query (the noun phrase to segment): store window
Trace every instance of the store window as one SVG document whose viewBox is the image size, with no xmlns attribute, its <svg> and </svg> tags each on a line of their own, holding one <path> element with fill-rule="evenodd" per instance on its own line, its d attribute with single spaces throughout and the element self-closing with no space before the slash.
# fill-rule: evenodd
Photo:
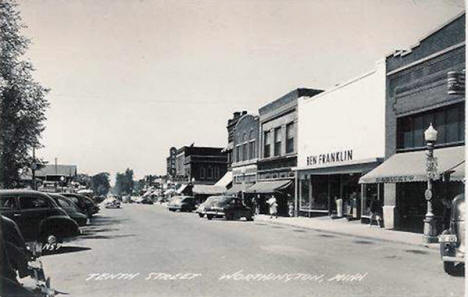
<svg viewBox="0 0 468 297">
<path fill-rule="evenodd" d="M 279 127 L 274 129 L 274 156 L 280 156 L 281 154 L 281 127 Z"/>
<path fill-rule="evenodd" d="M 294 122 L 287 124 L 286 129 L 286 153 L 290 153 L 294 152 Z"/>
<path fill-rule="evenodd" d="M 271 157 L 270 156 L 270 133 L 271 135 L 270 131 L 265 131 L 264 134 L 264 151 L 263 153 L 265 158 Z"/>
<path fill-rule="evenodd" d="M 200 170 L 200 179 L 205 179 L 206 175 L 206 171 L 204 167 L 201 167 Z"/>
<path fill-rule="evenodd" d="M 208 179 L 212 179 L 214 174 L 213 173 L 213 168 L 211 167 L 208 168 L 208 173 L 207 177 Z"/>
<path fill-rule="evenodd" d="M 438 132 L 438 138 L 435 146 L 441 146 L 453 144 L 460 144 L 464 143 L 464 128 L 465 122 L 464 103 L 459 103 L 450 106 L 437 109 L 426 112 L 399 118 L 397 122 L 397 150 L 404 150 L 425 147 L 424 135 L 424 131 L 428 128 L 431 123 Z"/>
<path fill-rule="evenodd" d="M 254 159 L 255 157 L 256 152 L 255 147 L 255 143 L 256 143 L 254 139 L 253 141 L 249 142 L 249 159 Z"/>
<path fill-rule="evenodd" d="M 312 194 L 311 201 L 310 206 L 311 204 L 311 209 L 318 210 L 328 210 L 328 176 L 324 175 L 326 176 L 313 176 L 312 181 Z"/>
<path fill-rule="evenodd" d="M 311 209 L 310 206 L 310 193 L 309 195 L 310 187 L 310 180 L 308 179 L 301 179 L 300 182 L 300 210 L 302 210 L 307 211 Z"/>
</svg>

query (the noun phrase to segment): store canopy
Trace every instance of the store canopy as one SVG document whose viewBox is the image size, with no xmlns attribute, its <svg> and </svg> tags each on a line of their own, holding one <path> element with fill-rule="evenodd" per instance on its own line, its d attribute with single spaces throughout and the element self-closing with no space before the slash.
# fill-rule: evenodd
<svg viewBox="0 0 468 297">
<path fill-rule="evenodd" d="M 207 185 L 195 184 L 192 189 L 193 194 L 196 195 L 196 194 L 201 195 L 215 195 L 224 193 L 227 190 L 225 189 L 227 188 L 214 185 Z"/>
<path fill-rule="evenodd" d="M 182 184 L 176 191 L 177 194 L 182 194 L 185 189 L 187 188 L 187 184 Z"/>
<path fill-rule="evenodd" d="M 465 178 L 465 160 L 454 167 L 448 170 L 446 173 L 449 177 L 449 180 L 452 181 L 463 181 Z"/>
<path fill-rule="evenodd" d="M 403 153 L 396 153 L 379 166 L 365 175 L 360 179 L 359 183 L 389 183 L 412 182 L 419 182 L 427 180 L 426 173 L 426 150 L 411 152 Z M 439 175 L 448 172 L 465 160 L 465 146 L 457 146 L 457 147 L 453 147 L 438 149 L 434 150 L 434 157 L 437 158 L 437 167 Z"/>
<path fill-rule="evenodd" d="M 247 184 L 233 184 L 233 186 L 224 193 L 228 195 L 236 194 L 240 192 L 246 192 L 246 188 L 247 188 L 254 185 L 251 183 Z"/>
<path fill-rule="evenodd" d="M 280 180 L 276 181 L 264 181 L 258 182 L 246 190 L 246 193 L 259 193 L 264 194 L 273 193 L 280 190 L 287 188 L 292 182 L 291 180 Z"/>
<path fill-rule="evenodd" d="M 215 183 L 215 186 L 224 187 L 226 189 L 232 182 L 232 172 L 228 171 L 222 178 Z"/>
</svg>

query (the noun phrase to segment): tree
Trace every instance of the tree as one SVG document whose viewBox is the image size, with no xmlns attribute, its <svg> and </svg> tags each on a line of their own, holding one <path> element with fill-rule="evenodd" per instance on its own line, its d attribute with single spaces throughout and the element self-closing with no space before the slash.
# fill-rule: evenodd
<svg viewBox="0 0 468 297">
<path fill-rule="evenodd" d="M 75 176 L 75 181 L 88 188 L 91 187 L 91 178 L 90 176 L 86 174 L 80 173 L 81 174 L 77 174 L 76 178 Z"/>
<path fill-rule="evenodd" d="M 121 195 L 130 194 L 133 192 L 134 183 L 133 176 L 133 170 L 127 168 L 125 172 L 123 173 L 117 173 L 116 175 L 116 179 L 115 188 L 114 190 L 117 195 Z"/>
<path fill-rule="evenodd" d="M 110 186 L 110 177 L 109 173 L 105 172 L 102 172 L 91 177 L 91 187 L 95 194 L 100 195 L 105 195 L 109 192 Z"/>
<path fill-rule="evenodd" d="M 0 5 L 0 128 L 0 187 L 11 188 L 19 184 L 19 170 L 29 168 L 33 162 L 31 154 L 32 148 L 40 148 L 40 136 L 44 129 L 45 111 L 49 105 L 45 97 L 47 90 L 34 80 L 31 73 L 35 70 L 31 63 L 22 58 L 28 48 L 29 40 L 21 35 L 21 30 L 25 27 L 22 23 L 21 17 L 16 4 L 14 0 L 1 0 Z"/>
</svg>

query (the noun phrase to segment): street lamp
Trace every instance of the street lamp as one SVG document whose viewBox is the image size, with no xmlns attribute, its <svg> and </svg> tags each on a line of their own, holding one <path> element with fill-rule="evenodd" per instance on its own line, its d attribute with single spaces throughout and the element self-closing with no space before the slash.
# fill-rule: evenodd
<svg viewBox="0 0 468 297">
<path fill-rule="evenodd" d="M 434 145 L 437 140 L 437 136 L 438 132 L 434 128 L 431 123 L 427 130 L 424 133 L 424 137 L 427 144 L 426 163 L 427 184 L 427 188 L 425 192 L 425 198 L 427 202 L 427 210 L 424 221 L 424 236 L 423 236 L 425 243 L 433 243 L 438 241 L 437 239 L 436 224 L 432 210 L 432 183 L 434 179 L 437 179 L 437 160 L 433 154 L 434 149 Z"/>
</svg>

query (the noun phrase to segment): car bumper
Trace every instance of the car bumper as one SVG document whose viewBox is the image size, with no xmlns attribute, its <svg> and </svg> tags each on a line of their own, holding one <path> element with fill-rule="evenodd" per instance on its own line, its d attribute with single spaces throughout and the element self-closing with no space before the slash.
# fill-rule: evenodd
<svg viewBox="0 0 468 297">
<path fill-rule="evenodd" d="M 210 210 L 203 212 L 207 215 L 220 216 L 224 216 L 225 214 L 225 212 L 223 211 L 219 211 Z"/>
</svg>

